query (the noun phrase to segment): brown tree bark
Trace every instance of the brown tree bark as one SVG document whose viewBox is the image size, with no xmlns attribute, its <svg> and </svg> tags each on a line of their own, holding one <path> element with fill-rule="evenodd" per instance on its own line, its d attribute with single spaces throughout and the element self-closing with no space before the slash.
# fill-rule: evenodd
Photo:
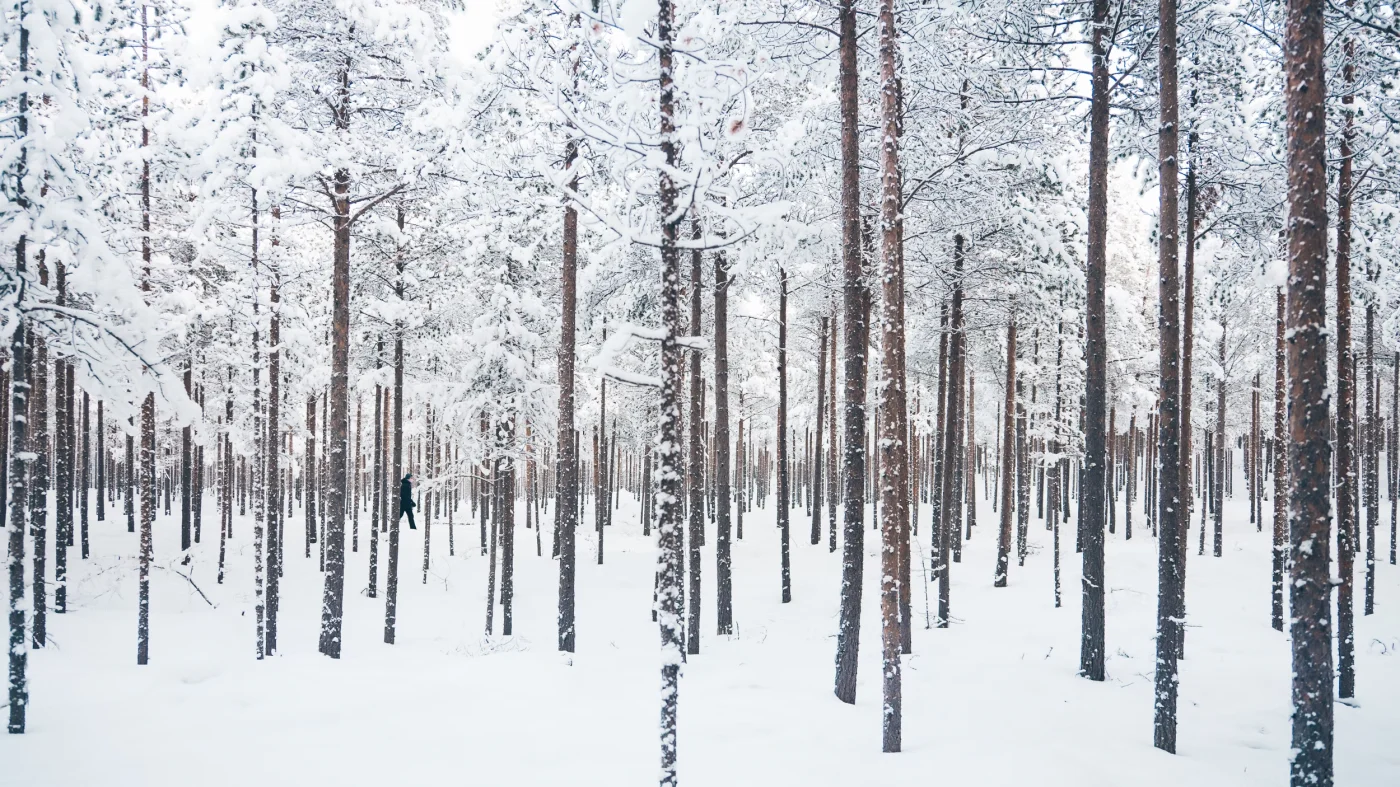
<svg viewBox="0 0 1400 787">
<path fill-rule="evenodd" d="M 811 520 L 810 545 L 820 545 L 823 495 L 823 443 L 826 405 L 826 357 L 829 320 L 826 316 L 821 316 L 819 324 L 819 334 L 817 376 L 817 392 L 815 442 L 810 469 L 811 477 L 810 488 Z"/>
<path fill-rule="evenodd" d="M 1275 339 L 1274 439 L 1273 462 L 1274 484 L 1272 569 L 1271 582 L 1271 617 L 1273 629 L 1282 632 L 1284 624 L 1284 590 L 1283 583 L 1288 547 L 1288 510 L 1287 506 L 1288 464 L 1285 448 L 1288 444 L 1286 431 L 1287 415 L 1286 386 L 1286 346 L 1285 337 L 1286 303 L 1285 291 L 1280 287 L 1277 296 L 1277 313 Z"/>
<path fill-rule="evenodd" d="M 941 475 L 937 526 L 938 554 L 939 558 L 937 568 L 938 596 L 937 628 L 947 628 L 950 621 L 950 567 L 952 560 L 961 558 L 952 542 L 958 530 L 957 515 L 959 508 L 956 496 L 956 466 L 960 443 L 958 436 L 962 407 L 960 396 L 963 367 L 963 302 L 964 238 L 957 234 L 954 239 L 953 289 L 947 336 L 947 369 L 944 400 L 945 414 L 942 420 L 944 427 L 940 435 L 943 442 L 940 452 L 943 468 Z"/>
<path fill-rule="evenodd" d="M 268 395 L 265 449 L 265 476 L 266 514 L 268 533 L 265 638 L 266 655 L 274 655 L 277 650 L 277 624 L 280 605 L 280 578 L 282 571 L 282 546 L 281 477 L 280 454 L 281 446 L 280 411 L 281 392 L 280 379 L 280 276 L 276 256 L 278 237 L 274 234 L 272 241 L 273 252 L 268 261 L 270 269 L 269 298 L 270 322 L 268 340 Z M 279 210 L 274 207 L 272 214 L 274 219 L 279 217 Z"/>
<path fill-rule="evenodd" d="M 1223 516 L 1226 470 L 1226 381 L 1225 377 L 1227 320 L 1222 318 L 1218 360 L 1220 371 L 1217 385 L 1216 421 L 1215 438 L 1214 485 L 1212 495 L 1214 503 L 1213 555 L 1220 558 L 1223 553 Z"/>
<path fill-rule="evenodd" d="M 1337 625 L 1338 697 L 1345 698 L 1354 697 L 1354 563 L 1357 527 L 1356 461 L 1354 456 L 1356 437 L 1355 355 L 1352 336 L 1352 298 L 1350 282 L 1353 167 L 1351 155 L 1352 121 L 1350 85 L 1353 62 L 1354 43 L 1348 38 L 1343 45 L 1345 55 L 1343 96 L 1344 112 L 1343 131 L 1339 145 L 1340 165 L 1337 184 L 1336 291 L 1337 317 L 1337 409 L 1335 423 L 1336 462 L 1337 554 L 1339 581 L 1337 585 Z"/>
<path fill-rule="evenodd" d="M 1012 547 L 1013 487 L 1016 477 L 1016 396 L 1017 383 L 1016 362 L 1017 345 L 1016 340 L 1017 327 L 1014 314 L 1008 324 L 1007 334 L 1005 396 L 1002 424 L 1003 433 L 1000 443 L 1001 453 L 1000 466 L 1001 498 L 997 561 L 994 576 L 994 587 L 1006 587 L 1008 583 L 1010 555 Z"/>
<path fill-rule="evenodd" d="M 678 242 L 677 187 L 671 175 L 678 163 L 679 145 L 675 121 L 676 101 L 672 70 L 673 64 L 674 9 L 671 0 L 658 0 L 656 43 L 658 50 L 659 79 L 660 147 L 665 167 L 659 170 L 658 196 L 661 233 L 661 281 L 660 302 L 662 313 L 660 424 L 658 450 L 659 478 L 656 501 L 660 570 L 658 578 L 658 616 L 662 660 L 660 713 L 661 787 L 677 786 L 677 722 L 679 669 L 684 657 L 682 610 L 683 539 L 680 426 L 683 371 L 683 360 L 677 339 L 681 332 L 680 307 L 680 266 Z"/>
<path fill-rule="evenodd" d="M 786 269 L 779 266 L 779 279 L 778 351 L 777 355 L 779 386 L 777 417 L 777 472 L 778 478 L 777 521 L 780 532 L 781 598 L 782 603 L 791 603 L 790 518 L 792 505 L 791 500 L 789 458 L 789 438 L 787 420 L 787 319 L 788 281 Z"/>
<path fill-rule="evenodd" d="M 8 622 L 9 636 L 7 662 L 8 734 L 25 733 L 28 701 L 27 666 L 28 651 L 25 639 L 26 606 L 24 602 L 24 535 L 29 498 L 28 477 L 32 454 L 28 449 L 28 418 L 31 364 L 25 320 L 17 320 L 11 337 L 7 423 L 6 470 L 8 515 L 6 519 L 7 541 L 7 574 L 9 582 Z M 16 169 L 15 206 L 23 211 L 30 207 L 23 187 L 27 170 L 27 149 L 21 146 Z M 28 33 L 21 15 L 17 65 L 20 78 L 28 78 Z M 21 143 L 28 134 L 29 103 L 27 91 L 21 91 L 18 102 L 17 135 Z M 26 276 L 28 245 L 26 236 L 21 232 L 15 245 L 15 275 L 22 278 Z"/>
<path fill-rule="evenodd" d="M 66 359 L 55 355 L 53 368 L 54 434 L 52 449 L 55 489 L 54 590 L 53 613 L 60 614 L 66 613 L 67 567 L 67 547 L 71 544 L 73 527 L 72 508 L 72 480 L 70 415 L 72 407 L 67 381 L 69 365 Z M 57 304 L 67 306 L 66 267 L 61 261 L 55 261 L 55 275 L 57 287 Z"/>
<path fill-rule="evenodd" d="M 731 518 L 731 461 L 730 457 L 727 319 L 729 275 L 727 257 L 722 250 L 715 255 L 714 325 L 714 386 L 715 390 L 714 425 L 716 533 L 717 634 L 721 636 L 731 635 L 733 630 L 732 545 L 730 534 Z M 649 452 L 644 477 L 649 480 Z"/>
<path fill-rule="evenodd" d="M 386 483 L 386 497 L 390 512 L 387 574 L 385 583 L 386 601 L 386 619 L 384 641 L 388 644 L 395 644 L 396 632 L 400 522 L 402 515 L 397 486 L 403 474 L 403 464 L 405 459 L 403 394 L 404 370 L 404 327 L 400 321 L 395 324 L 394 347 L 394 380 L 392 393 L 393 435 L 391 484 Z M 396 253 L 394 286 L 396 299 L 402 302 L 405 292 L 404 271 L 407 263 L 401 247 Z M 405 222 L 405 209 L 401 204 L 397 211 L 397 222 L 401 231 Z"/>
<path fill-rule="evenodd" d="M 837 642 L 835 694 L 842 702 L 855 703 L 863 573 L 864 541 L 863 518 L 865 499 L 866 340 L 865 323 L 867 315 L 862 261 L 859 182 L 857 38 L 855 0 L 841 0 L 838 9 L 839 35 L 839 104 L 841 116 L 841 170 L 844 354 L 843 521 L 844 534 L 840 621 Z"/>
<path fill-rule="evenodd" d="M 556 476 L 556 518 L 555 549 L 559 558 L 558 613 L 558 650 L 566 652 L 575 651 L 576 533 L 578 518 L 577 458 L 575 450 L 575 385 L 578 219 L 573 203 L 566 203 L 564 213 L 561 283 L 561 335 L 557 361 L 559 392 Z M 572 170 L 578 154 L 577 140 L 570 139 L 565 147 L 565 169 Z M 570 191 L 577 191 L 578 179 L 576 175 L 570 180 Z"/>
<path fill-rule="evenodd" d="M 1107 350 L 1105 306 L 1107 217 L 1109 149 L 1109 105 L 1111 100 L 1108 62 L 1109 0 L 1094 0 L 1092 8 L 1092 63 L 1090 129 L 1089 225 L 1086 274 L 1085 381 L 1085 458 L 1079 505 L 1079 530 L 1083 535 L 1081 642 L 1079 673 L 1090 680 L 1104 681 L 1105 625 L 1104 602 L 1105 597 L 1104 538 L 1106 485 L 1104 415 L 1107 381 Z"/>
<path fill-rule="evenodd" d="M 700 549 L 704 539 L 704 455 L 701 438 L 703 381 L 700 352 L 690 350 L 689 354 L 689 411 L 687 420 L 688 456 L 686 463 L 688 486 L 688 574 L 688 631 L 686 639 L 687 654 L 700 653 L 700 623 L 702 607 Z M 698 247 L 690 252 L 691 263 L 689 283 L 690 293 L 689 335 L 698 338 L 702 331 L 702 254 Z M 701 236 L 701 229 L 698 217 L 691 215 L 692 239 L 698 246 Z M 780 344 L 780 358 L 783 351 Z"/>
<path fill-rule="evenodd" d="M 1323 0 L 1287 0 L 1284 48 L 1289 210 L 1288 247 L 1289 264 L 1287 318 L 1289 390 L 1290 542 L 1290 597 L 1293 701 L 1290 782 L 1293 787 L 1331 787 L 1333 780 L 1333 684 L 1330 613 L 1330 497 L 1331 459 L 1328 430 L 1330 403 L 1327 369 L 1326 289 L 1327 263 L 1325 30 Z"/>
<path fill-rule="evenodd" d="M 1154 746 L 1172 754 L 1176 752 L 1178 676 L 1177 666 L 1184 610 L 1184 562 L 1182 558 L 1185 523 L 1181 517 L 1181 421 L 1180 316 L 1178 180 L 1179 166 L 1177 71 L 1177 0 L 1160 0 L 1158 42 L 1160 123 L 1158 136 L 1159 198 L 1159 317 L 1160 385 L 1158 455 L 1159 532 L 1157 636 L 1154 714 Z"/>
<path fill-rule="evenodd" d="M 902 198 L 899 180 L 899 104 L 897 80 L 897 36 L 895 26 L 894 0 L 881 0 L 878 13 L 882 141 L 881 150 L 880 260 L 883 289 L 881 307 L 883 357 L 881 367 L 884 378 L 879 406 L 880 428 L 879 459 L 881 471 L 879 495 L 881 510 L 880 525 L 882 533 L 881 590 L 883 721 L 883 752 L 899 752 L 902 745 L 902 701 L 900 591 L 900 539 L 908 534 L 904 516 L 908 490 L 903 488 L 907 458 L 906 436 L 900 430 L 905 421 L 905 402 L 899 348 L 904 338 L 901 303 L 903 294 L 900 281 L 898 222 Z M 955 310 L 961 301 L 955 294 Z"/>
<path fill-rule="evenodd" d="M 137 664 L 142 665 L 148 664 L 150 635 L 149 624 L 150 591 L 149 579 L 153 548 L 152 534 L 156 503 L 155 474 L 156 449 L 154 393 L 149 393 L 141 405 L 141 454 L 140 458 L 141 520 L 138 578 Z M 151 288 L 150 274 L 151 256 L 150 188 L 151 184 L 149 159 L 143 156 L 141 183 L 142 291 L 149 294 Z M 147 6 L 143 5 L 141 11 L 142 47 L 141 51 L 142 119 L 142 149 L 149 147 L 149 71 L 148 67 L 149 37 Z"/>
</svg>

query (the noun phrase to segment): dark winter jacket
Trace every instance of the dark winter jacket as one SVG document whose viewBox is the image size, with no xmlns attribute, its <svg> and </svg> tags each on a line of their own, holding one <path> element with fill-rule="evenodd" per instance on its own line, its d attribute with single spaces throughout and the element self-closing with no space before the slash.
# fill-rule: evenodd
<svg viewBox="0 0 1400 787">
<path fill-rule="evenodd" d="M 415 506 L 412 495 L 412 487 L 409 475 L 405 476 L 401 481 L 400 490 L 400 510 L 405 511 L 412 510 Z"/>
</svg>

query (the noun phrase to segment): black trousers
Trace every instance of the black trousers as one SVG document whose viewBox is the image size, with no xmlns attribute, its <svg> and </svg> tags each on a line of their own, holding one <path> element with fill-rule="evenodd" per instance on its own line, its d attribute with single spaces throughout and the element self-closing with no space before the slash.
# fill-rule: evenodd
<svg viewBox="0 0 1400 787">
<path fill-rule="evenodd" d="M 400 512 L 400 521 L 405 513 L 409 521 L 410 529 L 416 529 L 416 525 L 413 514 L 412 507 L 408 508 L 402 508 Z"/>
</svg>

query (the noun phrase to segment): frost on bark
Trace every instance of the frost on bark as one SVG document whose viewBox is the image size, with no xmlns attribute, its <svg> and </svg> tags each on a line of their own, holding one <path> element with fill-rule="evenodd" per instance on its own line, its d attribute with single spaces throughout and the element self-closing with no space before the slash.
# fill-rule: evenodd
<svg viewBox="0 0 1400 787">
<path fill-rule="evenodd" d="M 882 537 L 881 566 L 882 694 L 883 752 L 899 752 L 902 745 L 902 697 L 900 595 L 900 539 L 908 534 L 903 517 L 908 493 L 903 487 L 907 458 L 907 440 L 900 430 L 905 421 L 903 381 L 900 371 L 900 346 L 904 338 L 901 303 L 903 295 L 899 273 L 899 242 L 898 223 L 901 201 L 899 176 L 897 58 L 894 0 L 882 0 L 878 17 L 882 122 L 881 166 L 880 251 L 882 291 L 882 381 L 880 403 L 880 524 Z"/>
<path fill-rule="evenodd" d="M 841 0 L 839 7 L 839 103 L 841 115 L 841 172 L 844 352 L 844 449 L 842 474 L 843 560 L 839 628 L 837 640 L 835 695 L 845 703 L 855 703 L 864 555 L 863 509 L 865 504 L 866 324 L 867 315 L 862 263 L 859 180 L 857 77 L 857 42 L 855 0 Z"/>
<path fill-rule="evenodd" d="M 828 341 L 829 318 L 823 315 L 820 319 L 817 372 L 817 392 L 815 442 L 810 469 L 811 479 L 810 485 L 811 517 L 810 545 L 819 545 L 821 540 L 821 529 L 823 490 L 823 442 L 826 411 L 826 357 Z"/>
<path fill-rule="evenodd" d="M 1187 523 L 1180 515 L 1181 507 L 1180 314 L 1178 182 L 1179 168 L 1177 73 L 1177 0 L 1161 0 L 1159 14 L 1159 123 L 1158 146 L 1159 186 L 1159 373 L 1160 384 L 1158 442 L 1159 543 L 1156 660 L 1154 690 L 1154 746 L 1172 754 L 1176 752 L 1178 671 L 1177 666 L 1182 625 L 1184 590 L 1183 538 Z"/>
<path fill-rule="evenodd" d="M 1093 0 L 1092 65 L 1090 132 L 1089 225 L 1086 276 L 1085 456 L 1079 508 L 1079 532 L 1084 533 L 1083 548 L 1080 674 L 1091 680 L 1104 681 L 1105 639 L 1104 537 L 1106 480 L 1104 419 L 1107 379 L 1107 351 L 1105 303 L 1107 252 L 1107 231 L 1109 104 L 1110 98 L 1107 42 L 1109 19 L 1109 0 Z"/>
<path fill-rule="evenodd" d="M 1271 595 L 1271 623 L 1275 630 L 1284 631 L 1284 578 L 1288 549 L 1288 525 L 1287 514 L 1288 476 L 1287 447 L 1286 352 L 1285 330 L 1286 318 L 1286 293 L 1281 287 L 1277 295 L 1277 312 L 1275 338 L 1274 440 L 1273 461 L 1274 484 Z"/>
<path fill-rule="evenodd" d="M 564 210 L 561 286 L 561 333 L 558 361 L 559 402 L 558 409 L 558 442 L 556 469 L 556 550 L 559 560 L 558 612 L 558 649 L 567 653 L 575 650 L 575 609 L 576 531 L 578 518 L 577 459 L 575 438 L 575 344 L 576 328 L 578 216 L 575 208 L 569 203 Z M 566 147 L 565 168 L 571 169 L 577 157 L 577 142 L 571 140 Z M 577 190 L 578 180 L 576 175 L 570 182 L 570 190 Z"/>
<path fill-rule="evenodd" d="M 1003 415 L 1001 421 L 1003 432 L 1000 444 L 1002 452 L 1001 458 L 1000 521 L 997 560 L 994 576 L 994 587 L 1006 587 L 1008 582 L 1009 566 L 1013 535 L 1013 487 L 1016 475 L 1016 370 L 1017 332 L 1015 319 L 1013 314 L 1007 329 L 1005 396 Z"/>
<path fill-rule="evenodd" d="M 790 528 L 791 500 L 789 461 L 789 439 L 787 419 L 787 324 L 788 276 L 785 268 L 779 268 L 778 362 L 778 374 L 779 388 L 777 414 L 777 479 L 778 485 L 777 508 L 777 520 L 780 533 L 781 600 L 784 604 L 791 602 Z"/>
<path fill-rule="evenodd" d="M 937 628 L 947 628 L 950 621 L 950 565 L 960 554 L 953 541 L 959 531 L 956 466 L 960 443 L 958 436 L 962 410 L 961 379 L 964 363 L 962 278 L 964 265 L 963 236 L 957 235 L 954 240 L 954 280 L 947 336 L 947 364 L 944 427 L 940 435 L 942 463 L 939 498 L 941 502 L 937 512 L 936 530 L 938 563 L 936 569 L 938 583 Z"/>
<path fill-rule="evenodd" d="M 23 320 L 17 320 L 10 344 L 9 403 L 8 444 L 7 448 L 8 514 L 6 518 L 7 550 L 9 647 L 7 663 L 8 733 L 19 734 L 25 732 L 28 700 L 25 585 L 24 580 L 25 533 L 29 500 L 28 419 L 24 416 L 28 410 L 30 362 L 26 325 Z M 24 277 L 26 270 L 27 240 L 22 233 L 15 245 L 16 276 Z M 17 202 L 21 209 L 27 208 L 23 187 L 25 155 L 21 153 L 18 162 Z M 20 93 L 19 129 L 21 138 L 28 132 L 28 94 Z M 27 71 L 27 32 L 21 26 L 20 71 Z"/>
<path fill-rule="evenodd" d="M 688 476 L 687 595 L 689 602 L 687 609 L 688 625 L 686 648 L 688 654 L 700 653 L 701 591 L 701 549 L 704 539 L 705 492 L 704 485 L 704 454 L 701 437 L 703 383 L 701 353 L 692 350 L 689 354 L 689 385 L 687 429 L 688 449 L 686 468 Z M 696 247 L 690 254 L 691 261 L 689 285 L 690 302 L 689 333 L 691 337 L 700 337 L 702 328 L 702 252 Z M 701 238 L 701 227 L 698 218 L 692 217 L 692 238 L 698 246 Z M 784 384 L 780 369 L 780 407 L 779 416 L 781 424 Z M 781 321 L 779 353 L 781 367 L 783 352 L 782 338 L 784 329 Z M 786 558 L 786 533 L 784 547 Z"/>
<path fill-rule="evenodd" d="M 1320 0 L 1287 0 L 1284 51 L 1288 179 L 1288 294 L 1286 336 L 1288 341 L 1289 425 L 1290 600 L 1292 656 L 1292 757 L 1289 783 L 1294 787 L 1330 787 L 1333 782 L 1333 682 L 1330 614 L 1330 496 L 1331 457 L 1328 430 L 1330 404 L 1327 369 L 1326 291 L 1327 268 L 1327 211 L 1324 2 Z"/>
<path fill-rule="evenodd" d="M 720 636 L 731 635 L 733 631 L 732 547 L 731 534 L 731 472 L 729 423 L 728 360 L 728 262 L 724 251 L 715 254 L 714 327 L 714 387 L 715 391 L 714 428 L 716 535 L 717 631 Z M 643 473 L 643 478 L 649 480 L 649 463 Z M 646 494 L 645 484 L 642 494 Z"/>
<path fill-rule="evenodd" d="M 1343 97 L 1344 117 L 1339 149 L 1340 164 L 1337 183 L 1336 273 L 1337 407 L 1335 418 L 1336 470 L 1335 476 L 1337 572 L 1339 576 L 1336 599 L 1338 696 L 1351 699 L 1355 692 L 1354 591 L 1354 563 L 1358 522 L 1355 453 L 1357 433 L 1355 377 L 1356 362 L 1352 333 L 1351 250 L 1351 225 L 1353 189 L 1351 82 L 1353 67 L 1354 43 L 1348 38 L 1343 45 L 1345 55 Z"/>
<path fill-rule="evenodd" d="M 658 0 L 656 45 L 658 49 L 659 83 L 660 146 L 665 165 L 659 172 L 658 202 L 661 230 L 661 273 L 660 304 L 662 312 L 660 425 L 657 449 L 658 477 L 656 496 L 658 543 L 657 617 L 661 644 L 660 786 L 677 786 L 677 726 L 679 674 L 684 655 L 682 609 L 682 496 L 680 413 L 683 379 L 682 358 L 677 339 L 681 331 L 677 199 L 677 188 L 671 176 L 678 162 L 678 143 L 674 116 L 676 105 L 673 78 L 673 6 L 670 0 Z"/>
</svg>

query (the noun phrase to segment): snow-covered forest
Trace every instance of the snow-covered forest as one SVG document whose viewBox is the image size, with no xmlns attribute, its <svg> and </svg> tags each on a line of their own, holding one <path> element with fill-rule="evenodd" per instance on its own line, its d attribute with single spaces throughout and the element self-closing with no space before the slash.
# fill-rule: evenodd
<svg viewBox="0 0 1400 787">
<path fill-rule="evenodd" d="M 1362 787 L 1400 784 L 1400 568 L 1400 10 L 1392 0 L 1119 3 L 1080 0 L 7 0 L 0 51 L 0 516 L 5 521 L 9 643 L 0 785 L 647 784 L 1269 785 Z"/>
</svg>

